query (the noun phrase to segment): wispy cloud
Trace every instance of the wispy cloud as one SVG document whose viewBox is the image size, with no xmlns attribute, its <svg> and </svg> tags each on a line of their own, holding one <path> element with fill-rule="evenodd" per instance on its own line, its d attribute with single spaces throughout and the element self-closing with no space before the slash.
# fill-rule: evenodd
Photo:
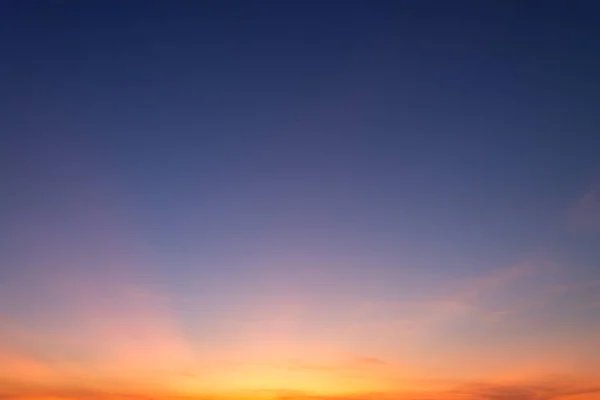
<svg viewBox="0 0 600 400">
<path fill-rule="evenodd" d="M 37 385 L 52 388 L 74 382 L 79 382 L 88 386 L 116 385 L 123 388 L 142 384 L 154 387 L 169 385 L 169 381 L 177 377 L 178 372 L 193 364 L 193 355 L 167 306 L 163 303 L 161 295 L 142 287 L 82 287 L 80 283 L 76 290 L 72 290 L 69 298 L 72 303 L 63 313 L 62 318 L 50 329 L 40 332 L 29 326 L 5 319 L 0 322 L 0 378 L 7 383 Z"/>
<path fill-rule="evenodd" d="M 575 202 L 569 211 L 570 222 L 576 227 L 590 231 L 594 231 L 595 232 L 600 230 L 600 184 L 596 184 L 591 189 Z"/>
<path fill-rule="evenodd" d="M 376 393 L 365 393 L 342 397 L 334 396 L 316 396 L 305 393 L 281 393 L 275 398 L 290 400 L 556 400 L 579 399 L 593 400 L 600 399 L 600 385 L 578 382 L 567 379 L 555 378 L 555 380 L 534 382 L 510 383 L 467 382 L 451 385 L 443 390 L 427 389 L 416 391 L 399 391 L 388 393 L 384 392 Z"/>
<path fill-rule="evenodd" d="M 600 399 L 600 385 L 592 384 L 579 383 L 569 380 L 565 380 L 558 378 L 552 381 L 528 383 L 512 383 L 502 384 L 480 383 L 467 383 L 462 385 L 455 389 L 450 391 L 451 394 L 459 394 L 475 400 L 544 400 L 557 399 L 572 395 L 587 394 L 597 395 Z"/>
<path fill-rule="evenodd" d="M 394 330 L 398 333 L 407 332 L 418 333 L 462 316 L 482 311 L 483 304 L 486 297 L 503 291 L 519 280 L 534 277 L 548 268 L 550 263 L 541 257 L 535 257 L 505 268 L 500 268 L 478 277 L 448 283 L 430 295 L 418 300 L 403 300 L 383 302 L 372 302 L 368 306 L 364 305 L 360 310 L 366 317 L 373 316 L 377 318 L 375 323 Z M 499 312 L 494 310 L 490 313 Z"/>
</svg>

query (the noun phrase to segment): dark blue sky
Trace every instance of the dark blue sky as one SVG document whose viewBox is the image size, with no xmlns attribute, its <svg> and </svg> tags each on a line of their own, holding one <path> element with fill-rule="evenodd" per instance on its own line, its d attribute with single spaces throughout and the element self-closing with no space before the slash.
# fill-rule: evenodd
<svg viewBox="0 0 600 400">
<path fill-rule="evenodd" d="M 4 1 L 0 6 L 0 108 L 2 208 L 0 287 L 5 284 L 5 312 L 26 314 L 22 292 L 36 291 L 50 300 L 55 292 L 43 292 L 57 269 L 76 276 L 115 275 L 117 280 L 147 279 L 178 300 L 183 321 L 200 312 L 185 301 L 204 302 L 221 306 L 268 291 L 302 298 L 307 286 L 326 296 L 387 299 L 402 293 L 436 292 L 439 281 L 479 277 L 532 258 L 552 259 L 562 272 L 547 279 L 599 279 L 598 231 L 600 222 L 581 231 L 570 222 L 574 207 L 584 220 L 598 218 L 596 183 L 600 159 L 600 21 L 596 1 Z"/>
<path fill-rule="evenodd" d="M 109 185 L 132 223 L 158 251 L 178 253 L 231 245 L 232 251 L 280 240 L 302 252 L 314 247 L 393 253 L 399 246 L 409 253 L 424 254 L 433 243 L 450 256 L 488 254 L 503 261 L 545 239 L 565 206 L 585 190 L 596 173 L 598 149 L 598 33 L 594 2 L 453 2 L 214 2 L 8 2 L 2 6 L 2 132 L 7 191 L 15 201 L 12 217 L 46 205 L 45 197 L 61 196 L 70 184 Z"/>
</svg>

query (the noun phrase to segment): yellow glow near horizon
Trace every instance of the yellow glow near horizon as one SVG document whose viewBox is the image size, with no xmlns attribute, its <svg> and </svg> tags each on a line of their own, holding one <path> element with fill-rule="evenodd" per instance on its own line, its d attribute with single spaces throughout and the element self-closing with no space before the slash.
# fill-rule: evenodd
<svg viewBox="0 0 600 400">
<path fill-rule="evenodd" d="M 294 391 L 310 393 L 321 395 L 342 395 L 382 389 L 374 382 L 345 377 L 340 372 L 312 371 L 289 371 L 260 366 L 256 366 L 242 369 L 222 377 L 217 384 L 225 390 L 244 391 Z"/>
<path fill-rule="evenodd" d="M 267 398 L 276 393 L 298 393 L 321 396 L 340 396 L 382 391 L 393 389 L 385 384 L 381 377 L 371 372 L 363 371 L 358 372 L 342 366 L 311 366 L 292 368 L 263 364 L 239 364 L 235 366 L 230 366 L 223 370 L 202 376 L 201 380 L 190 379 L 186 382 L 179 382 L 178 388 L 187 394 L 212 393 L 219 396 L 230 397 L 238 397 Z"/>
</svg>

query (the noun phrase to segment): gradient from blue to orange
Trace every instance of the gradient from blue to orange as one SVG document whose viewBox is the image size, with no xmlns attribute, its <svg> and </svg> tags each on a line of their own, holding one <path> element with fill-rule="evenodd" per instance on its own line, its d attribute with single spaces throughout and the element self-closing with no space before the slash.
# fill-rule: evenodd
<svg viewBox="0 0 600 400">
<path fill-rule="evenodd" d="M 0 398 L 5 399 L 337 398 L 370 399 L 600 399 L 600 210 L 598 113 L 600 57 L 599 9 L 595 2 L 353 1 L 160 2 L 128 1 L 7 1 L 0 5 L 1 165 L 2 192 L 0 258 Z"/>
</svg>

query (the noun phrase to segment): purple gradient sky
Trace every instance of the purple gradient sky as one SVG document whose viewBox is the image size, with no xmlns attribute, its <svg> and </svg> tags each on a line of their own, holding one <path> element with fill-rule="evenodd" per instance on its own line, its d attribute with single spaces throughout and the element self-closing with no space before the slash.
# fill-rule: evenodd
<svg viewBox="0 0 600 400">
<path fill-rule="evenodd" d="M 315 394 L 338 395 L 340 387 L 389 392 L 424 381 L 447 380 L 454 382 L 533 380 L 556 374 L 594 382 L 600 358 L 600 192 L 598 185 L 598 42 L 597 6 L 592 2 L 364 2 L 60 2 L 8 2 L 1 6 L 0 122 L 3 199 L 0 211 L 0 349 L 12 349 L 0 363 L 0 378 L 16 388 L 19 374 L 6 367 L 17 360 L 24 365 L 25 386 L 62 387 L 79 375 L 89 391 L 119 381 L 138 389 L 161 369 L 167 390 L 202 393 L 232 385 L 240 390 L 310 390 L 308 382 L 319 382 Z M 28 397 L 16 389 L 10 396 Z"/>
</svg>

